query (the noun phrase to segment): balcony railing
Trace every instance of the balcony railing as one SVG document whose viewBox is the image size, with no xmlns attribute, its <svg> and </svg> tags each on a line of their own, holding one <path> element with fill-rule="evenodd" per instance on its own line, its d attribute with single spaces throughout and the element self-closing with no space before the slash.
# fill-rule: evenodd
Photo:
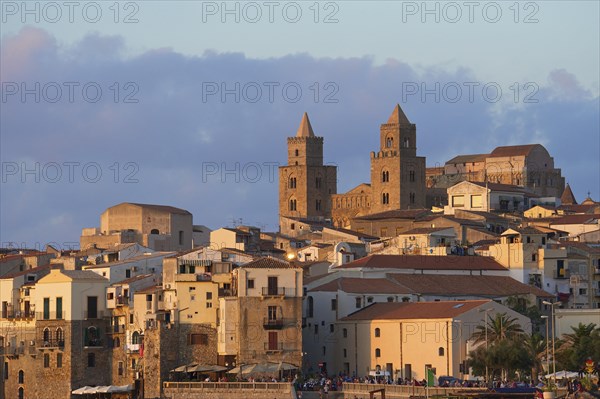
<svg viewBox="0 0 600 399">
<path fill-rule="evenodd" d="M 60 311 L 62 312 L 36 312 L 36 319 L 39 320 L 64 320 L 65 318 L 66 312 L 64 311 Z"/>
<path fill-rule="evenodd" d="M 102 339 L 98 338 L 86 338 L 88 339 L 84 339 L 84 347 L 87 348 L 93 348 L 102 347 L 104 346 L 104 342 Z"/>
<path fill-rule="evenodd" d="M 42 339 L 38 341 L 37 345 L 40 349 L 44 348 L 48 349 L 55 348 L 64 348 L 65 344 L 65 343 L 64 339 L 49 338 L 44 340 L 43 337 Z"/>
<path fill-rule="evenodd" d="M 106 312 L 98 310 L 94 312 L 90 311 L 84 311 L 84 319 L 89 320 L 97 319 L 101 319 L 105 317 L 110 316 L 109 312 L 104 313 Z"/>
<path fill-rule="evenodd" d="M 0 318 L 7 319 L 31 319 L 35 318 L 35 312 L 33 311 L 23 311 L 19 310 L 13 311 L 14 310 L 9 310 L 5 312 L 0 312 Z"/>
<path fill-rule="evenodd" d="M 124 297 L 120 296 L 116 298 L 116 305 L 119 306 L 125 306 L 129 305 L 129 299 L 128 297 Z"/>
<path fill-rule="evenodd" d="M 273 287 L 263 287 L 262 290 L 262 296 L 266 297 L 270 297 L 279 296 L 279 297 L 294 296 L 295 292 L 295 288 Z"/>
<path fill-rule="evenodd" d="M 218 296 L 221 297 L 235 296 L 233 289 L 218 288 Z"/>
<path fill-rule="evenodd" d="M 109 334 L 115 334 L 124 333 L 126 330 L 125 325 L 108 325 L 106 328 L 106 333 Z"/>
<path fill-rule="evenodd" d="M 280 318 L 276 319 L 264 318 L 263 323 L 263 327 L 268 330 L 271 329 L 282 329 L 284 326 L 284 320 Z"/>
<path fill-rule="evenodd" d="M 126 352 L 129 353 L 138 353 L 140 349 L 140 344 L 126 344 Z"/>
<path fill-rule="evenodd" d="M 282 351 L 284 350 L 284 346 L 283 343 L 277 343 L 269 342 L 265 342 L 264 345 L 264 350 L 267 351 Z"/>
</svg>

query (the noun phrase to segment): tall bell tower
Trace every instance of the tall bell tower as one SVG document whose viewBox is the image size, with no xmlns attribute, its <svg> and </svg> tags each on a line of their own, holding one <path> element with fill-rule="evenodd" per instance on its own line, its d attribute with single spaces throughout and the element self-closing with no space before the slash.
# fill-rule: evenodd
<svg viewBox="0 0 600 399">
<path fill-rule="evenodd" d="M 331 195 L 337 192 L 337 167 L 323 165 L 323 137 L 315 136 L 307 113 L 304 113 L 299 127 L 294 137 L 288 137 L 288 165 L 279 167 L 279 216 L 311 220 L 315 221 L 331 217 Z"/>
<path fill-rule="evenodd" d="M 397 104 L 387 122 L 380 125 L 380 151 L 371 153 L 371 175 L 372 197 L 370 213 L 377 213 L 390 210 L 425 208 L 425 157 L 417 157 L 416 136 L 416 125 L 410 122 L 399 105 Z"/>
</svg>

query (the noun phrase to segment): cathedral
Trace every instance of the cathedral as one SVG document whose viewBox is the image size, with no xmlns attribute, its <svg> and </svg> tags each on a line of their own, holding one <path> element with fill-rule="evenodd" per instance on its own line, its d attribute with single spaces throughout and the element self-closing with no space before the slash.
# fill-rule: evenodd
<svg viewBox="0 0 600 399">
<path fill-rule="evenodd" d="M 426 158 L 417 155 L 416 125 L 410 122 L 400 106 L 396 105 L 386 123 L 380 125 L 379 149 L 370 153 L 371 167 L 371 183 L 362 183 L 345 193 L 337 194 L 337 167 L 323 164 L 323 151 L 324 139 L 315 135 L 307 114 L 303 116 L 295 137 L 288 137 L 288 164 L 279 168 L 279 219 L 281 233 L 295 237 L 318 225 L 348 228 L 353 218 L 384 213 L 388 211 L 429 208 L 433 205 L 442 206 L 447 199 L 446 189 L 462 181 L 495 183 L 507 189 L 522 188 L 532 197 L 559 199 L 565 188 L 565 180 L 559 168 L 555 168 L 553 159 L 545 148 L 539 144 L 504 146 L 498 147 L 488 154 L 459 155 L 446 162 L 443 167 L 426 168 Z M 435 195 L 440 195 L 441 201 L 432 201 Z"/>
<path fill-rule="evenodd" d="M 345 227 L 353 217 L 399 209 L 425 208 L 425 158 L 417 156 L 416 139 L 416 126 L 410 122 L 398 104 L 386 122 L 380 126 L 380 149 L 371 153 L 371 183 L 363 183 L 343 194 L 337 194 L 337 167 L 323 165 L 323 138 L 315 135 L 306 112 L 303 116 L 295 137 L 288 137 L 288 165 L 279 168 L 279 205 L 280 227 L 282 232 L 294 236 L 300 233 L 296 228 L 300 223 L 333 225 L 337 227 Z"/>
</svg>

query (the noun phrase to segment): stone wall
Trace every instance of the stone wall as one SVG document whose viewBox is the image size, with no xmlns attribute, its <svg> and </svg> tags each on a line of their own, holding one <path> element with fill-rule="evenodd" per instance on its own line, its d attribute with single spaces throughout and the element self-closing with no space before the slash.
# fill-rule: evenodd
<svg viewBox="0 0 600 399">
<path fill-rule="evenodd" d="M 296 399 L 296 395 L 292 385 L 285 383 L 258 383 L 254 384 L 250 383 L 193 383 L 189 384 L 183 383 L 177 384 L 165 384 L 164 394 L 166 399 L 221 399 L 225 398 L 230 399 Z"/>
</svg>

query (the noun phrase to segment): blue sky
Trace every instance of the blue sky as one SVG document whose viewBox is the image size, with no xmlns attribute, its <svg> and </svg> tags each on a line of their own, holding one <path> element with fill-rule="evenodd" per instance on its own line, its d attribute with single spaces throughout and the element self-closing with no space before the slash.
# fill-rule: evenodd
<svg viewBox="0 0 600 399">
<path fill-rule="evenodd" d="M 600 199 L 599 5 L 598 1 L 466 2 L 345 1 L 341 2 L 202 2 L 196 1 L 76 2 L 72 10 L 59 3 L 1 2 L 1 51 L 0 154 L 3 168 L 0 197 L 0 241 L 29 246 L 77 241 L 81 228 L 99 225 L 99 214 L 109 206 L 125 201 L 170 204 L 192 211 L 195 223 L 215 227 L 232 224 L 233 218 L 271 230 L 277 229 L 277 180 L 272 168 L 285 162 L 285 138 L 294 134 L 303 112 L 308 111 L 316 134 L 324 136 L 326 162 L 338 165 L 338 191 L 343 192 L 369 179 L 369 152 L 377 149 L 379 126 L 399 102 L 417 129 L 419 154 L 427 157 L 428 166 L 440 165 L 457 154 L 490 152 L 495 146 L 539 142 L 547 147 L 580 201 L 590 191 L 593 198 Z"/>
</svg>

